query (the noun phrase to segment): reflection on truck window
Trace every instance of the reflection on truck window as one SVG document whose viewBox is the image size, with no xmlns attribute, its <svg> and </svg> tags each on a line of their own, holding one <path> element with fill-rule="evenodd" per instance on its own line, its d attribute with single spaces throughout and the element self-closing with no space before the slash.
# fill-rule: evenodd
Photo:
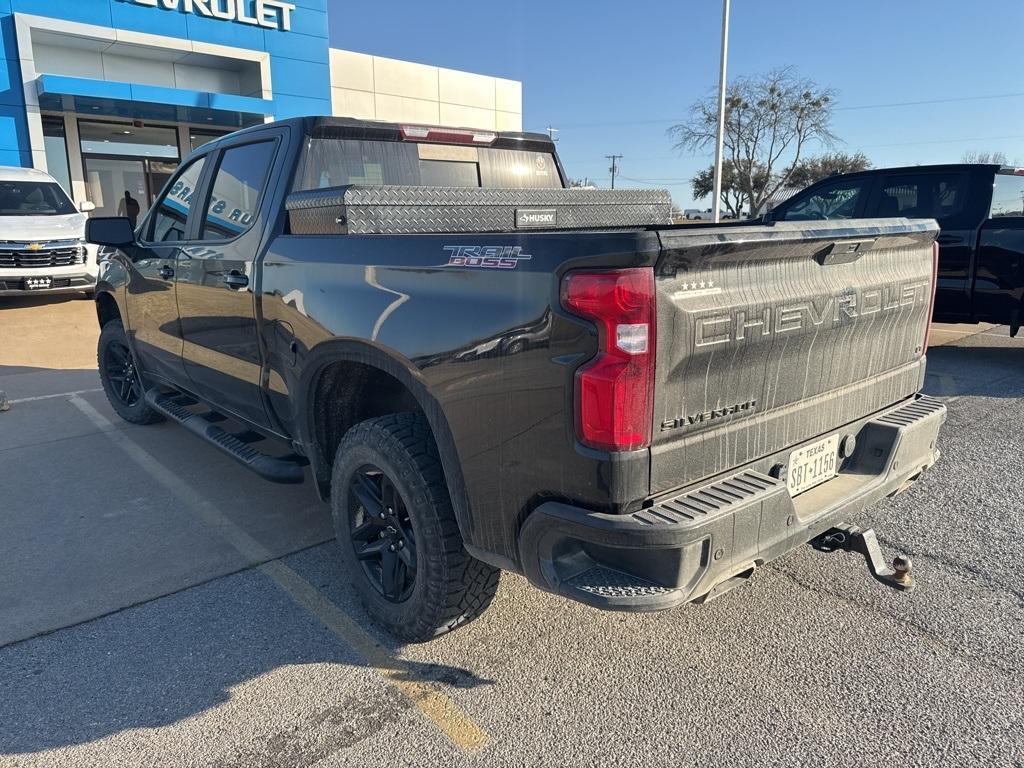
<svg viewBox="0 0 1024 768">
<path fill-rule="evenodd" d="M 856 213 L 857 205 L 864 188 L 864 180 L 851 180 L 824 186 L 813 194 L 789 207 L 782 216 L 782 220 L 791 221 L 823 220 L 853 218 Z"/>
<path fill-rule="evenodd" d="M 227 239 L 239 235 L 250 227 L 256 217 L 261 193 L 268 175 L 274 154 L 275 144 L 265 141 L 231 148 L 224 152 L 215 176 L 200 235 L 200 240 L 212 240 Z"/>
<path fill-rule="evenodd" d="M 76 213 L 77 209 L 58 185 L 51 182 L 21 181 L 0 181 L 0 215 L 12 216 L 66 215 Z"/>
<path fill-rule="evenodd" d="M 952 216 L 962 208 L 962 178 L 960 174 L 950 173 L 931 173 L 885 177 L 875 215 L 881 217 L 930 218 L 943 219 Z"/>
<path fill-rule="evenodd" d="M 995 176 L 991 209 L 990 218 L 1024 216 L 1024 176 L 1001 173 L 997 173 Z"/>
<path fill-rule="evenodd" d="M 374 140 L 326 139 L 308 139 L 301 165 L 293 186 L 293 191 L 352 185 L 444 186 L 455 187 L 511 188 L 559 188 L 563 185 L 552 154 L 498 148 Z"/>
<path fill-rule="evenodd" d="M 468 162 L 437 160 L 427 160 L 419 159 L 419 165 L 420 179 L 419 183 L 428 186 L 480 188 L 479 168 L 476 163 Z"/>
<path fill-rule="evenodd" d="M 158 204 L 152 222 L 151 234 L 148 239 L 152 242 L 163 242 L 180 241 L 185 239 L 187 218 L 206 158 L 199 158 L 184 167 Z"/>
</svg>

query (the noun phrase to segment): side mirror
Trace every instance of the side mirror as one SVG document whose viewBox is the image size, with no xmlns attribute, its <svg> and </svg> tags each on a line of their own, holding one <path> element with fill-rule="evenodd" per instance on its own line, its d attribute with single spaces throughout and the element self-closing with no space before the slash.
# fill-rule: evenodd
<svg viewBox="0 0 1024 768">
<path fill-rule="evenodd" d="M 120 248 L 134 244 L 135 240 L 135 233 L 130 220 L 126 217 L 95 217 L 87 220 L 86 224 L 85 237 L 88 242 L 99 245 Z"/>
<path fill-rule="evenodd" d="M 94 203 L 85 199 L 84 201 L 80 201 L 78 207 L 80 212 L 84 213 L 88 213 L 94 211 L 96 207 Z"/>
</svg>

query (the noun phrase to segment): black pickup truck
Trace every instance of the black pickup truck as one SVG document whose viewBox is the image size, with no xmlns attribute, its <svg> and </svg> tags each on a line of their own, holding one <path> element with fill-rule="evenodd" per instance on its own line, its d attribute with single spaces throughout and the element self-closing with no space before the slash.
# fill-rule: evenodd
<svg viewBox="0 0 1024 768">
<path fill-rule="evenodd" d="M 957 164 L 878 169 L 829 177 L 811 186 L 772 209 L 770 221 L 814 221 L 859 218 L 905 217 L 937 220 L 941 230 L 938 240 L 940 251 L 934 320 L 946 322 L 967 323 L 987 322 L 1010 325 L 1010 335 L 1015 337 L 1024 319 L 1024 168 L 987 164 Z"/>
<path fill-rule="evenodd" d="M 713 598 L 749 577 L 757 567 L 808 541 L 863 553 L 877 578 L 901 589 L 913 585 L 908 561 L 883 562 L 872 534 L 847 523 L 866 506 L 904 489 L 935 461 L 943 404 L 920 396 L 934 283 L 935 222 L 901 220 L 672 226 L 667 193 L 565 189 L 562 168 L 547 136 L 390 125 L 332 118 L 302 118 L 247 129 L 206 144 L 187 159 L 135 231 L 126 219 L 92 218 L 87 238 L 105 248 L 95 303 L 102 328 L 98 353 L 101 380 L 114 410 L 133 424 L 172 418 L 270 481 L 301 482 L 308 474 L 330 503 L 344 565 L 373 617 L 405 639 L 424 640 L 476 617 L 491 603 L 501 569 L 519 572 L 542 588 L 601 608 L 642 612 Z"/>
</svg>

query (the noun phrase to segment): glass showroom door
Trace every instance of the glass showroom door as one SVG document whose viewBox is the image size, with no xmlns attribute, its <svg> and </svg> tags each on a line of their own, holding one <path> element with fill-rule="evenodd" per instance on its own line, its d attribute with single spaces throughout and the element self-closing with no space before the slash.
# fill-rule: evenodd
<svg viewBox="0 0 1024 768">
<path fill-rule="evenodd" d="M 141 159 L 94 156 L 85 156 L 85 172 L 89 198 L 96 206 L 96 216 L 127 216 L 139 220 L 149 207 L 149 198 L 146 181 L 145 161 Z"/>
</svg>

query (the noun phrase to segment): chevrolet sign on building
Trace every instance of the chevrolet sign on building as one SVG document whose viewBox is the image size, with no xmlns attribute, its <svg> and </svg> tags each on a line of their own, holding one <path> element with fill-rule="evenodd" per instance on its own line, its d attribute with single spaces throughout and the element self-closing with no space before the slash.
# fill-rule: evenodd
<svg viewBox="0 0 1024 768">
<path fill-rule="evenodd" d="M 290 30 L 290 13 L 296 9 L 295 4 L 274 0 L 119 0 L 123 2 L 134 3 L 138 5 L 160 8 L 164 10 L 198 14 L 210 18 L 261 26 L 272 29 Z"/>
<path fill-rule="evenodd" d="M 119 215 L 138 206 L 140 219 L 182 159 L 195 147 L 237 128 L 298 115 L 334 115 L 395 122 L 466 127 L 491 131 L 522 130 L 520 82 L 332 48 L 328 39 L 328 0 L 0 0 L 0 46 L 7 64 L 0 87 L 0 166 L 34 167 L 54 175 L 76 201 L 92 201 L 99 215 Z M 387 35 L 391 21 L 382 10 L 380 27 L 359 29 L 359 40 Z"/>
</svg>

